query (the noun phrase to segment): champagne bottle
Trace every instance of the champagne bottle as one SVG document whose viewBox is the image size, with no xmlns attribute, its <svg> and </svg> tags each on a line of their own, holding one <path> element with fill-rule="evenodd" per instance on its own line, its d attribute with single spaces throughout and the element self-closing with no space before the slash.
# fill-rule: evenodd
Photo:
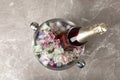
<svg viewBox="0 0 120 80">
<path fill-rule="evenodd" d="M 99 23 L 101 24 L 96 24 L 92 26 L 88 27 L 72 27 L 66 31 L 61 33 L 59 36 L 56 37 L 59 38 L 61 42 L 61 44 L 64 49 L 68 49 L 72 48 L 76 46 L 80 46 L 86 43 L 87 42 L 96 35 L 98 34 L 102 34 L 107 31 L 107 25 L 104 23 Z"/>
</svg>

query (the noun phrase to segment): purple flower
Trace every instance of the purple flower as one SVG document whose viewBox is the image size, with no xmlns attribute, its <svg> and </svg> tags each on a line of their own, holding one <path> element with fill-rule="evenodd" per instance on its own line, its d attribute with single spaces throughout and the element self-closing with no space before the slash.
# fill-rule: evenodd
<svg viewBox="0 0 120 80">
<path fill-rule="evenodd" d="M 53 62 L 55 61 L 50 61 L 49 65 L 50 63 L 50 66 L 55 67 L 57 65 Z"/>
<path fill-rule="evenodd" d="M 48 46 L 48 42 L 44 40 L 42 40 L 41 39 L 40 44 L 46 47 Z"/>
<path fill-rule="evenodd" d="M 54 40 L 55 36 L 54 34 L 50 33 L 49 32 L 49 36 L 50 40 Z"/>
</svg>

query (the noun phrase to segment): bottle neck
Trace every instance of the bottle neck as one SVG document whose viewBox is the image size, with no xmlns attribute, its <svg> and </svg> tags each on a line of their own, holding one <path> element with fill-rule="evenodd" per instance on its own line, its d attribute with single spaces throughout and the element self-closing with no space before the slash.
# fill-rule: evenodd
<svg viewBox="0 0 120 80">
<path fill-rule="evenodd" d="M 98 34 L 102 34 L 107 31 L 107 25 L 103 23 L 99 23 L 101 24 L 97 24 L 93 26 L 89 27 L 81 28 L 78 33 L 77 37 L 77 41 L 81 43 L 87 42 L 89 39 Z"/>
</svg>

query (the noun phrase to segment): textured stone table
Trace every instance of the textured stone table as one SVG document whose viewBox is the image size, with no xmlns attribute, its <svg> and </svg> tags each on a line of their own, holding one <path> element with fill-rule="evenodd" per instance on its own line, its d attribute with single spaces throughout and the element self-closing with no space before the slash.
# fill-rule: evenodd
<svg viewBox="0 0 120 80">
<path fill-rule="evenodd" d="M 120 80 L 120 0 L 0 0 L 0 80 Z M 55 71 L 49 70 L 40 65 L 33 53 L 31 44 L 32 38 L 34 32 L 30 29 L 29 24 L 33 21 L 37 21 L 35 22 L 43 23 L 42 22 L 52 18 L 56 18 L 56 17 L 68 19 L 74 22 L 78 25 L 82 26 L 86 26 L 91 25 L 95 23 L 104 22 L 109 24 L 110 25 L 109 30 L 106 34 L 95 38 L 88 43 L 86 45 L 86 50 L 83 56 L 81 57 L 85 58 L 85 60 L 87 64 L 85 68 L 81 69 L 80 69 L 76 66 L 73 67 L 69 69 L 61 71 Z"/>
</svg>

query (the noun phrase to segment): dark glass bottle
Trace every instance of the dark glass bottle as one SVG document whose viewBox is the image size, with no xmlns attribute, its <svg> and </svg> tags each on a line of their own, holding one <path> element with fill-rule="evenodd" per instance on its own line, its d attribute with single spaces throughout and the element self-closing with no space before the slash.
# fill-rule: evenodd
<svg viewBox="0 0 120 80">
<path fill-rule="evenodd" d="M 84 44 L 89 41 L 89 39 L 94 37 L 94 35 L 101 34 L 107 31 L 107 25 L 103 23 L 99 23 L 101 24 L 97 24 L 90 27 L 72 27 L 67 30 L 68 31 L 63 32 L 56 36 L 58 37 L 55 38 L 59 38 L 61 42 L 62 47 L 67 50 L 71 50 L 73 47 L 80 46 Z"/>
</svg>

